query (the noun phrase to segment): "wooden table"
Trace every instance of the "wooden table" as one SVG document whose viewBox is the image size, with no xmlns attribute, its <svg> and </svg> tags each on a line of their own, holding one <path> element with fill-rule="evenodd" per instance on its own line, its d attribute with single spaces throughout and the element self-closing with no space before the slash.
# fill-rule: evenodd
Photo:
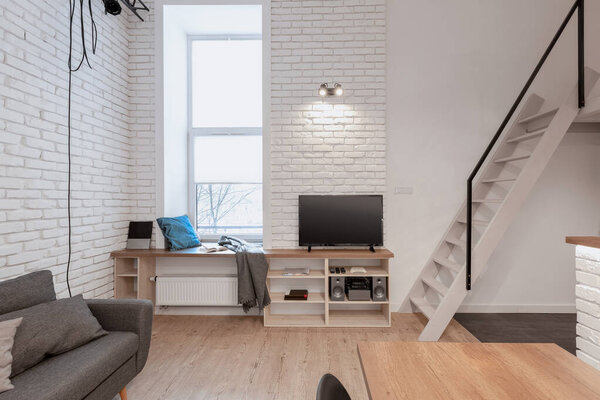
<svg viewBox="0 0 600 400">
<path fill-rule="evenodd" d="M 600 399 L 600 372 L 554 344 L 469 343 L 373 342 L 362 342 L 357 345 L 369 396 L 372 400 L 395 399 L 409 399 L 414 400 L 447 399 L 563 399 L 567 400 L 584 399 Z"/>
</svg>

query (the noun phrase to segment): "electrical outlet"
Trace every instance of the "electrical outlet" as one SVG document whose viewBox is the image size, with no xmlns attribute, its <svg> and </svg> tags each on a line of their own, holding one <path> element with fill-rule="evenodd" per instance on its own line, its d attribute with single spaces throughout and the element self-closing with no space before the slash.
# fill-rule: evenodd
<svg viewBox="0 0 600 400">
<path fill-rule="evenodd" d="M 404 187 L 396 186 L 394 192 L 395 190 L 395 194 L 404 194 L 409 195 L 413 193 L 413 187 Z"/>
</svg>

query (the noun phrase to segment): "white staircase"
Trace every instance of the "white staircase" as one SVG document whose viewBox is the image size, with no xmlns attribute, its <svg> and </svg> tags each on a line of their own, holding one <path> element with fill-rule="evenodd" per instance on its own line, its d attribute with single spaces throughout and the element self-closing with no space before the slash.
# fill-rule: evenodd
<svg viewBox="0 0 600 400">
<path fill-rule="evenodd" d="M 579 112 L 577 85 L 557 109 L 541 112 L 544 100 L 536 94 L 531 95 L 522 107 L 512 126 L 504 132 L 473 184 L 472 274 L 471 280 L 474 284 L 485 269 L 488 260 L 555 151 Z M 411 289 L 407 298 L 414 312 L 421 312 L 429 320 L 418 340 L 423 341 L 437 341 L 441 336 L 467 294 L 465 280 L 466 220 L 466 206 L 465 202 Z M 586 69 L 586 86 L 588 94 L 600 75 L 591 69 Z"/>
</svg>

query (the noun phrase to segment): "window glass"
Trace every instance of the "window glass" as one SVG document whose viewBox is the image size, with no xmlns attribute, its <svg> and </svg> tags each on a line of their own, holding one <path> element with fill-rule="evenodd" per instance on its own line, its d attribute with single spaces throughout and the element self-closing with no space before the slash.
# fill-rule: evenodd
<svg viewBox="0 0 600 400">
<path fill-rule="evenodd" d="M 235 184 L 227 183 L 217 184 L 209 183 L 201 184 L 196 185 L 196 229 L 200 235 L 220 235 L 224 234 L 236 236 L 262 236 L 262 184 Z"/>
<path fill-rule="evenodd" d="M 262 136 L 228 135 L 210 135 L 208 136 L 194 136 L 194 179 L 196 183 L 262 183 Z"/>
<path fill-rule="evenodd" d="M 262 127 L 262 40 L 193 40 L 191 47 L 192 89 L 192 127 Z"/>
</svg>

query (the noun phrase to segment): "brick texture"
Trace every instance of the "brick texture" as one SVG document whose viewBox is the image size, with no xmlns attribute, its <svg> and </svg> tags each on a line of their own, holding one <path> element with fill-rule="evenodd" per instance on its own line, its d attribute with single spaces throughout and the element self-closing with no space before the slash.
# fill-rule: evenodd
<svg viewBox="0 0 600 400">
<path fill-rule="evenodd" d="M 67 258 L 67 212 L 66 208 L 67 170 L 67 60 L 69 37 L 69 3 L 64 2 L 24 0 L 0 7 L 0 279 L 6 279 L 39 269 L 51 269 L 54 275 L 57 293 L 61 297 L 66 296 L 65 270 Z M 130 169 L 129 92 L 127 19 L 103 15 L 102 2 L 94 1 L 93 5 L 99 36 L 97 55 L 89 55 L 93 70 L 85 66 L 73 77 L 72 190 L 73 256 L 72 260 L 71 286 L 74 293 L 82 293 L 87 297 L 111 297 L 113 288 L 112 263 L 109 257 L 110 251 L 123 247 L 132 203 L 129 194 Z M 76 26 L 75 31 L 75 49 L 81 49 Z"/>
<path fill-rule="evenodd" d="M 576 256 L 576 284 L 577 330 L 577 356 L 584 361 L 600 370 L 600 250 L 577 245 Z"/>
<path fill-rule="evenodd" d="M 272 243 L 275 248 L 297 246 L 297 199 L 299 194 L 322 193 L 385 193 L 385 123 L 386 85 L 385 0 L 289 1 L 273 0 L 272 5 L 271 103 Z M 85 68 L 74 78 L 73 139 L 73 290 L 88 297 L 112 297 L 112 264 L 108 253 L 124 246 L 128 220 L 154 220 L 156 213 L 156 184 L 154 54 L 154 1 L 145 1 L 151 10 L 143 23 L 126 10 L 120 17 L 104 16 L 100 2 L 93 2 L 99 33 L 98 52 L 92 57 L 93 69 Z M 0 10 L 0 280 L 48 267 L 53 271 L 60 297 L 65 295 L 66 229 L 66 62 L 68 46 L 68 4 L 60 6 L 49 1 L 22 0 Z M 318 85 L 339 81 L 345 88 L 344 97 L 321 100 L 317 94 Z"/>
<path fill-rule="evenodd" d="M 385 82 L 386 40 L 385 0 L 346 0 L 342 1 L 272 1 L 271 107 L 272 241 L 274 247 L 293 247 L 298 245 L 298 194 L 352 194 L 385 192 L 386 144 L 385 135 L 386 90 Z M 343 97 L 320 100 L 317 91 L 320 83 L 341 83 L 345 90 Z"/>
<path fill-rule="evenodd" d="M 128 65 L 129 71 L 130 107 L 130 145 L 133 150 L 130 154 L 130 169 L 132 182 L 130 188 L 129 196 L 132 206 L 132 220 L 154 220 L 156 216 L 156 184 L 155 93 L 154 46 L 155 42 L 154 27 L 155 14 L 154 1 L 150 0 L 144 2 L 151 11 L 143 13 L 144 22 L 140 21 L 137 17 L 128 12 L 129 26 L 128 33 L 130 38 Z M 157 233 L 155 225 L 154 240 Z M 155 246 L 155 239 L 151 245 Z"/>
</svg>

